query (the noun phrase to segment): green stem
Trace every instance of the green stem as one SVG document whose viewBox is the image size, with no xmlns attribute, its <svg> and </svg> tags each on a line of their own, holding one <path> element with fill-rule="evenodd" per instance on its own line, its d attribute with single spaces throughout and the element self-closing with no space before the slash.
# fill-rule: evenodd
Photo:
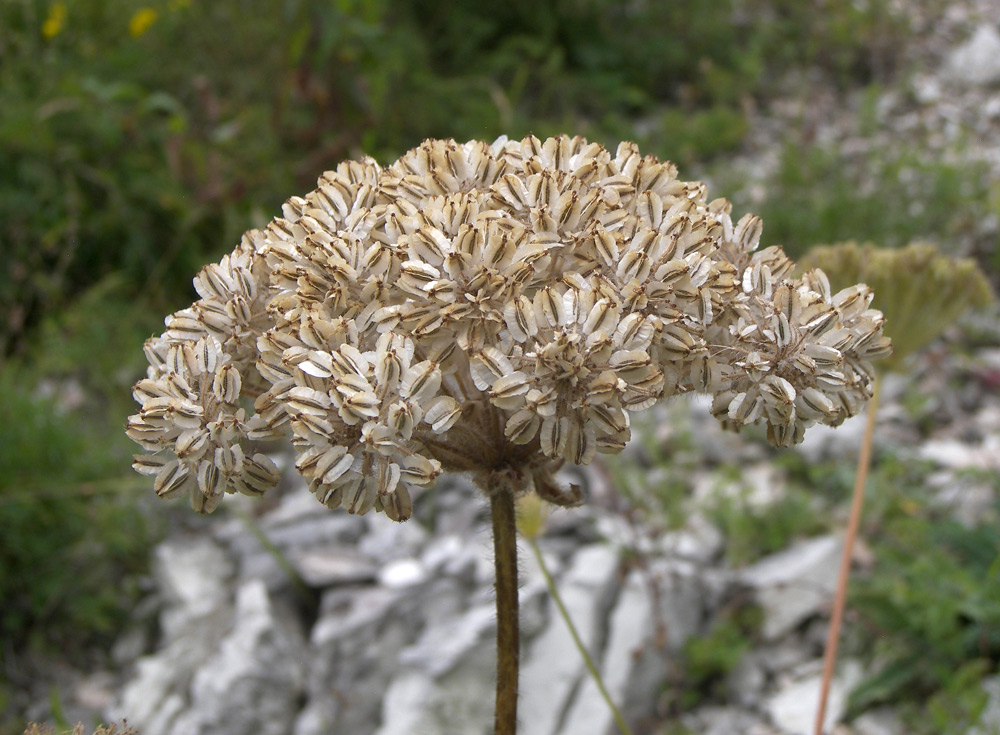
<svg viewBox="0 0 1000 735">
<path fill-rule="evenodd" d="M 526 538 L 534 553 L 546 582 L 549 592 L 559 611 L 588 670 L 610 710 L 622 735 L 632 735 L 622 715 L 615 705 L 599 673 L 566 609 L 552 577 L 544 562 L 541 552 L 534 538 Z"/>
<path fill-rule="evenodd" d="M 497 610 L 497 683 L 494 734 L 499 735 L 516 735 L 516 729 L 519 662 L 519 635 L 516 534 L 514 493 L 509 481 L 497 477 L 491 482 L 490 493 L 494 546 Z"/>
</svg>

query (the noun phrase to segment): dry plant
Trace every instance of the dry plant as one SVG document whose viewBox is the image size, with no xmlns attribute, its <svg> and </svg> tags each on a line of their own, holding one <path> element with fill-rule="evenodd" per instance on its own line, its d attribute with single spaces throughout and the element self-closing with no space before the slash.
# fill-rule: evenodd
<svg viewBox="0 0 1000 735">
<path fill-rule="evenodd" d="M 891 371 L 904 372 L 907 358 L 934 340 L 966 310 L 991 304 L 994 299 L 988 280 L 974 260 L 948 258 L 930 243 L 916 243 L 894 250 L 845 243 L 814 249 L 802 262 L 806 267 L 821 267 L 833 283 L 845 284 L 860 281 L 872 286 L 877 296 L 875 301 L 886 317 L 885 332 L 892 338 L 893 354 L 879 364 L 859 454 L 855 482 L 826 645 L 819 701 L 814 728 L 815 735 L 822 735 L 830 687 L 836 662 L 854 544 L 858 530 L 871 458 L 876 415 L 882 375 Z"/>
<path fill-rule="evenodd" d="M 65 731 L 61 733 L 54 727 L 50 725 L 41 725 L 37 723 L 29 723 L 23 735 L 86 735 L 88 728 L 85 728 L 82 723 L 77 723 L 71 731 Z M 127 722 L 123 722 L 120 730 L 117 723 L 113 723 L 107 726 L 101 725 L 92 731 L 92 735 L 139 735 L 138 731 L 128 725 Z"/>
<path fill-rule="evenodd" d="M 245 234 L 238 248 L 194 278 L 200 301 L 166 319 L 166 332 L 147 342 L 148 376 L 134 387 L 141 411 L 129 419 L 128 435 L 149 452 L 134 458 L 137 471 L 154 476 L 154 490 L 161 498 L 187 497 L 197 512 L 212 512 L 226 493 L 262 494 L 278 482 L 278 468 L 253 442 L 290 437 L 297 469 L 321 503 L 361 515 L 374 509 L 399 522 L 411 517 L 414 496 L 444 472 L 467 472 L 490 500 L 494 534 L 498 620 L 497 735 L 515 733 L 518 671 L 518 612 L 514 500 L 530 492 L 558 506 L 582 503 L 580 488 L 559 486 L 554 474 L 563 463 L 588 464 L 597 453 L 619 453 L 630 439 L 630 414 L 676 394 L 699 392 L 713 395 L 712 412 L 729 427 L 763 423 L 772 444 L 791 447 L 813 421 L 836 425 L 860 411 L 872 394 L 872 360 L 890 353 L 870 288 L 859 284 L 834 292 L 821 269 L 792 278 L 793 264 L 777 246 L 757 251 L 763 223 L 751 214 L 733 223 L 728 200 L 708 200 L 704 184 L 678 180 L 676 168 L 623 142 L 614 153 L 584 139 L 564 137 L 488 143 L 429 140 L 384 169 L 371 159 L 343 163 L 321 177 L 316 191 L 286 201 L 281 218 Z"/>
</svg>

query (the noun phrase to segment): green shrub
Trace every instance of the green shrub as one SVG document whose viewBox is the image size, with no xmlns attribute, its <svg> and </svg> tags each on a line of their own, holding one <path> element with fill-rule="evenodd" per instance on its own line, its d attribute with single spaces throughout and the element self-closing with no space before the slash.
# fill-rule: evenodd
<svg viewBox="0 0 1000 735">
<path fill-rule="evenodd" d="M 851 694 L 850 707 L 853 713 L 886 701 L 900 704 L 910 729 L 916 735 L 935 735 L 963 731 L 975 721 L 985 701 L 980 679 L 1000 671 L 1000 525 L 997 514 L 986 514 L 978 526 L 968 528 L 949 518 L 947 508 L 933 508 L 918 485 L 899 485 L 876 515 L 873 528 L 866 532 L 876 563 L 869 573 L 855 579 L 849 598 L 860 623 L 859 650 L 870 652 L 875 672 Z"/>
<path fill-rule="evenodd" d="M 32 393 L 36 389 L 26 377 L 6 370 L 0 377 L 0 528 L 0 599 L 5 600 L 0 630 L 7 652 L 73 652 L 103 636 L 109 640 L 124 615 L 123 604 L 136 596 L 135 573 L 145 568 L 150 529 L 144 515 L 125 494 L 137 485 L 131 478 L 121 479 L 121 458 L 108 451 L 92 426 Z"/>
</svg>

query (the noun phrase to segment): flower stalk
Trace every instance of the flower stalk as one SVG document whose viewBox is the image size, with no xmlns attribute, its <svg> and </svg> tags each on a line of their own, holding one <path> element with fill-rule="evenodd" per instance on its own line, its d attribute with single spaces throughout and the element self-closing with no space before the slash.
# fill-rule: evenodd
<svg viewBox="0 0 1000 735">
<path fill-rule="evenodd" d="M 514 489 L 506 479 L 495 479 L 489 488 L 494 548 L 496 601 L 497 605 L 497 673 L 494 735 L 516 735 L 520 640 L 519 642 L 519 610 Z"/>
<path fill-rule="evenodd" d="M 823 731 L 830 688 L 836 663 L 853 552 L 854 544 L 858 533 L 868 474 L 870 469 L 874 430 L 881 386 L 881 373 L 876 376 L 872 399 L 869 403 L 865 430 L 859 454 L 848 524 L 845 535 L 830 623 L 825 648 L 819 701 L 815 720 L 814 735 L 823 735 Z"/>
</svg>

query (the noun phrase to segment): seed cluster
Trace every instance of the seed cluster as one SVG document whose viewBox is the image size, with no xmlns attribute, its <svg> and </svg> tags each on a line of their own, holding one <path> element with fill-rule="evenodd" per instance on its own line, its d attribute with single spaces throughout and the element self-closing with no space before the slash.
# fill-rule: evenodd
<svg viewBox="0 0 1000 735">
<path fill-rule="evenodd" d="M 135 387 L 141 412 L 129 420 L 129 436 L 156 454 L 136 457 L 136 469 L 156 474 L 156 491 L 168 496 L 188 493 L 196 510 L 211 511 L 223 492 L 261 492 L 277 481 L 277 471 L 264 454 L 247 457 L 251 441 L 291 436 L 298 469 L 322 503 L 362 514 L 373 508 L 401 521 L 412 513 L 411 489 L 429 487 L 442 471 L 489 472 L 511 467 L 533 483 L 534 490 L 552 502 L 577 503 L 577 495 L 557 489 L 550 472 L 563 461 L 586 465 L 598 453 L 618 453 L 630 439 L 630 415 L 672 395 L 693 391 L 713 394 L 713 414 L 734 427 L 763 422 L 774 445 L 792 446 L 812 421 L 835 424 L 856 413 L 871 394 L 871 360 L 889 354 L 881 313 L 868 308 L 873 294 L 861 284 L 834 294 L 821 270 L 791 278 L 793 263 L 776 247 L 758 251 L 762 221 L 750 214 L 733 224 L 726 199 L 707 200 L 704 184 L 678 180 L 676 168 L 622 142 L 614 154 L 581 138 L 484 142 L 427 141 L 385 169 L 370 159 L 348 162 L 322 176 L 315 191 L 289 200 L 265 230 L 248 232 L 233 253 L 201 271 L 194 283 L 202 300 L 166 319 L 167 332 L 147 344 L 149 376 Z"/>
</svg>

